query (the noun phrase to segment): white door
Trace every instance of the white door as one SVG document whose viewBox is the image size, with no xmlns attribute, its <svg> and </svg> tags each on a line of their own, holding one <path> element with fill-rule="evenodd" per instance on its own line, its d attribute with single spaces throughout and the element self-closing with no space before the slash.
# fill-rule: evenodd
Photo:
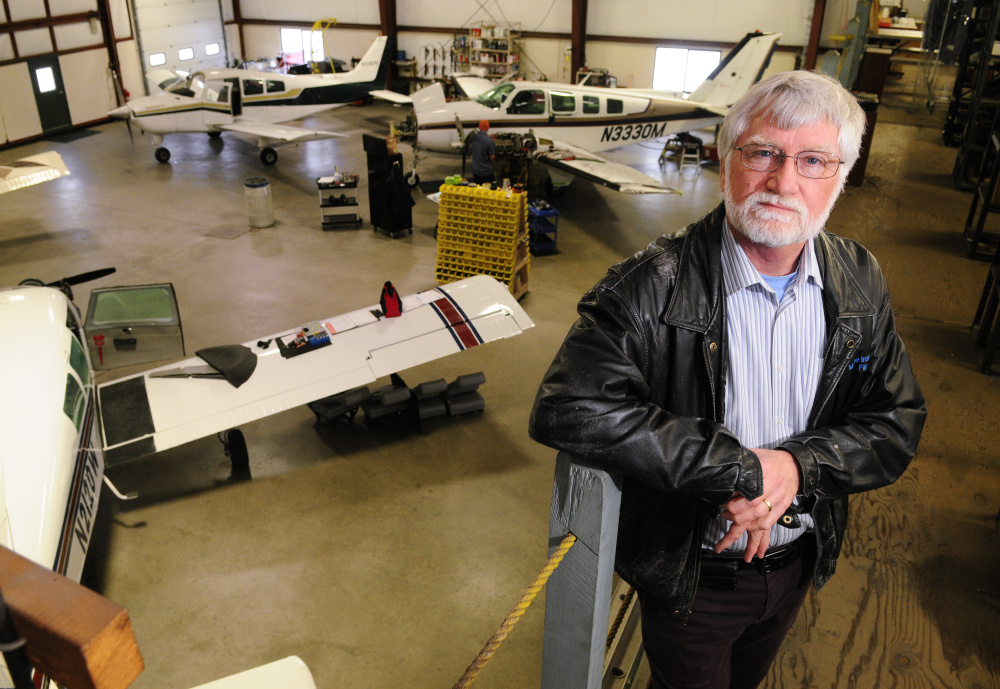
<svg viewBox="0 0 1000 689">
<path fill-rule="evenodd" d="M 138 31 L 138 38 L 142 53 L 144 74 L 151 69 L 166 68 L 192 72 L 197 70 L 226 67 L 226 50 L 223 21 L 219 0 L 132 0 Z"/>
</svg>

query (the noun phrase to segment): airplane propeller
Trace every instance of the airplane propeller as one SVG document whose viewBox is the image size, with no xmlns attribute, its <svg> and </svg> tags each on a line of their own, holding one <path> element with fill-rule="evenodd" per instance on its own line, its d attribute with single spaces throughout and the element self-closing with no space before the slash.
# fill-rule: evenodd
<svg viewBox="0 0 1000 689">
<path fill-rule="evenodd" d="M 94 270 L 68 277 L 54 283 L 50 283 L 45 286 L 56 287 L 64 284 L 71 285 L 75 285 L 101 278 L 116 272 L 116 268 L 112 267 L 102 269 Z"/>
<path fill-rule="evenodd" d="M 124 105 L 111 111 L 107 114 L 112 118 L 125 120 L 128 131 L 129 137 L 133 147 L 134 147 L 134 139 L 131 124 L 132 112 L 128 105 Z"/>
<path fill-rule="evenodd" d="M 69 299 L 73 301 L 73 296 L 71 286 L 98 279 L 117 272 L 114 267 L 109 267 L 79 274 L 63 278 L 57 281 L 49 283 L 45 283 L 38 279 L 30 278 L 21 281 L 19 285 L 27 285 L 51 287 L 57 288 L 64 292 Z"/>
</svg>

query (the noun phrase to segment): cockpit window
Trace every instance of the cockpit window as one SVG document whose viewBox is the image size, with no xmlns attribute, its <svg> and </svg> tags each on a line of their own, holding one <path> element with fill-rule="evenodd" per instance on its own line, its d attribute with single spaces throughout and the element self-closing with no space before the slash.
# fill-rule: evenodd
<svg viewBox="0 0 1000 689">
<path fill-rule="evenodd" d="M 73 423 L 78 431 L 80 430 L 83 418 L 84 404 L 84 394 L 80 385 L 71 374 L 67 374 L 66 392 L 64 402 L 64 412 Z"/>
<path fill-rule="evenodd" d="M 76 336 L 72 336 L 69 359 L 69 364 L 77 374 L 84 386 L 89 383 L 89 372 L 86 355 L 81 345 Z"/>
<path fill-rule="evenodd" d="M 545 92 L 541 90 L 523 90 L 516 94 L 513 98 L 507 112 L 511 114 L 516 114 L 539 115 L 545 114 Z"/>
<path fill-rule="evenodd" d="M 264 79 L 243 79 L 242 82 L 243 94 L 246 96 L 262 94 L 264 93 Z"/>
<path fill-rule="evenodd" d="M 482 94 L 476 99 L 478 103 L 494 109 L 499 109 L 503 104 L 512 90 L 514 89 L 514 84 L 506 83 L 497 86 Z"/>
</svg>

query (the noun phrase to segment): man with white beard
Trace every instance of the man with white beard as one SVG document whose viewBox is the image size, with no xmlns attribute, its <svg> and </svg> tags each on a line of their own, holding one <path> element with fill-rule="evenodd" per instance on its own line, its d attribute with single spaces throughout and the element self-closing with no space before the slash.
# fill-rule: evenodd
<svg viewBox="0 0 1000 689">
<path fill-rule="evenodd" d="M 847 522 L 847 495 L 889 485 L 903 473 L 915 453 L 927 410 L 894 321 L 886 282 L 873 256 L 857 243 L 822 231 L 859 151 L 866 117 L 854 97 L 828 76 L 798 71 L 778 74 L 754 86 L 730 109 L 719 133 L 720 180 L 725 202 L 678 237 L 663 237 L 617 266 L 578 303 L 579 316 L 539 388 L 529 426 L 534 439 L 623 476 L 616 570 L 640 595 L 644 644 L 656 689 L 751 689 L 764 679 L 813 582 L 817 590 L 834 574 Z"/>
</svg>

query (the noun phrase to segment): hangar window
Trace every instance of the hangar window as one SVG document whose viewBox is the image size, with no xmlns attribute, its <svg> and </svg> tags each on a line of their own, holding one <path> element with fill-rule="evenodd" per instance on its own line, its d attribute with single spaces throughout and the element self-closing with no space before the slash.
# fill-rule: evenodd
<svg viewBox="0 0 1000 689">
<path fill-rule="evenodd" d="M 150 54 L 148 58 L 150 66 L 156 67 L 164 65 L 166 61 L 165 53 L 161 52 L 157 53 Z"/>
<path fill-rule="evenodd" d="M 178 51 L 178 59 L 181 61 L 191 61 L 194 57 L 194 52 L 193 48 L 187 47 L 189 48 L 183 48 Z"/>
<path fill-rule="evenodd" d="M 220 44 L 214 42 L 205 45 L 205 53 L 207 56 L 211 56 L 219 54 L 220 50 Z"/>
<path fill-rule="evenodd" d="M 277 80 L 266 80 L 266 88 L 268 93 L 274 93 L 281 92 L 285 91 L 285 85 L 283 81 Z"/>
<path fill-rule="evenodd" d="M 624 110 L 623 105 L 623 101 L 617 99 L 609 98 L 607 101 L 607 114 L 621 114 Z"/>
<path fill-rule="evenodd" d="M 655 55 L 653 78 L 653 89 L 663 91 L 682 92 L 686 97 L 700 85 L 721 62 L 721 51 L 690 50 L 686 49 L 657 47 Z"/>
<path fill-rule="evenodd" d="M 553 91 L 550 95 L 552 112 L 557 113 L 571 113 L 575 111 L 575 97 L 571 94 Z"/>
<path fill-rule="evenodd" d="M 280 40 L 283 59 L 286 64 L 303 64 L 310 61 L 324 61 L 323 35 L 321 31 L 315 31 L 292 28 L 281 28 L 280 33 Z"/>
<path fill-rule="evenodd" d="M 243 95 L 248 96 L 262 94 L 264 93 L 264 79 L 243 79 L 242 82 Z"/>
<path fill-rule="evenodd" d="M 583 114 L 599 114 L 600 108 L 599 98 L 597 96 L 587 95 L 583 95 Z"/>
</svg>

